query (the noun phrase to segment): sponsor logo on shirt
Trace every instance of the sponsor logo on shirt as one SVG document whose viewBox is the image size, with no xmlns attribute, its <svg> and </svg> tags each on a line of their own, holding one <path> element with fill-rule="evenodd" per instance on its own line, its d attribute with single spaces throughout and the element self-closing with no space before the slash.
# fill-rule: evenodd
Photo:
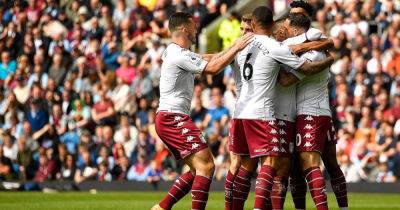
<svg viewBox="0 0 400 210">
<path fill-rule="evenodd" d="M 274 137 L 271 142 L 274 143 L 278 143 L 279 142 L 277 138 Z"/>
<path fill-rule="evenodd" d="M 279 120 L 278 125 L 283 126 L 287 125 L 286 124 L 284 121 L 280 121 Z"/>
<path fill-rule="evenodd" d="M 304 136 L 304 138 L 311 138 L 313 136 L 309 133 L 306 133 Z"/>
</svg>

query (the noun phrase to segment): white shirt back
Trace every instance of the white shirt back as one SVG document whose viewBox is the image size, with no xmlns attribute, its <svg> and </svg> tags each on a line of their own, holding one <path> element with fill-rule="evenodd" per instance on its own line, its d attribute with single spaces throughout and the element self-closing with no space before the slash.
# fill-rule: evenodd
<svg viewBox="0 0 400 210">
<path fill-rule="evenodd" d="M 327 116 L 331 116 L 331 112 L 329 104 L 329 99 L 328 90 L 327 86 L 329 81 L 329 67 L 321 72 L 312 76 L 308 76 L 301 80 L 297 85 L 297 94 L 296 98 L 297 104 L 297 115 Z M 326 58 L 326 54 L 322 52 L 316 51 L 310 51 L 300 56 L 303 58 L 312 61 L 320 61 Z"/>
<path fill-rule="evenodd" d="M 275 119 L 274 99 L 275 95 L 277 77 L 280 67 L 280 63 L 284 63 L 294 69 L 299 68 L 304 62 L 304 60 L 293 54 L 288 47 L 284 46 L 279 42 L 265 35 L 255 35 L 253 41 L 242 51 L 237 56 L 233 65 L 240 68 L 233 68 L 238 92 L 238 95 L 235 106 L 235 110 L 233 116 L 234 119 L 248 119 L 271 120 Z"/>
<path fill-rule="evenodd" d="M 162 111 L 186 114 L 190 113 L 191 100 L 193 96 L 194 80 L 195 74 L 201 74 L 208 63 L 199 55 L 181 47 L 178 44 L 170 43 L 162 55 L 163 62 L 161 66 L 160 89 L 160 98 L 158 111 Z"/>
</svg>

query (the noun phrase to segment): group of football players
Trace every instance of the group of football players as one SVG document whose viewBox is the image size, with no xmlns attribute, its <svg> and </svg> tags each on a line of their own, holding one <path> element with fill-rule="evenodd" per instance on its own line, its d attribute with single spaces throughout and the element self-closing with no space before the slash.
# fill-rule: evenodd
<svg viewBox="0 0 400 210">
<path fill-rule="evenodd" d="M 192 197 L 192 210 L 205 210 L 214 169 L 213 157 L 202 134 L 189 117 L 190 106 L 193 94 L 194 78 L 196 74 L 216 74 L 223 70 L 227 65 L 231 65 L 236 85 L 237 97 L 231 123 L 229 146 L 231 163 L 225 182 L 225 210 L 242 210 L 251 188 L 251 177 L 256 174 L 254 210 L 275 209 L 283 209 L 287 188 L 289 182 L 294 204 L 296 209 L 305 209 L 305 196 L 308 188 L 318 210 L 328 209 L 325 181 L 320 168 L 321 159 L 329 174 L 332 187 L 341 210 L 348 208 L 346 182 L 336 159 L 335 132 L 333 126 L 327 87 L 329 76 L 329 68 L 335 59 L 327 52 L 332 46 L 332 41 L 323 35 L 318 29 L 310 28 L 313 9 L 306 1 L 293 1 L 287 17 L 274 21 L 272 12 L 268 7 L 262 6 L 258 7 L 250 14 L 243 16 L 241 24 L 242 36 L 228 49 L 217 54 L 200 55 L 188 50 L 196 41 L 197 28 L 192 16 L 183 12 L 174 13 L 169 20 L 169 26 L 172 42 L 163 53 L 160 84 L 160 101 L 156 119 L 156 132 L 177 159 L 183 159 L 190 169 L 176 180 L 166 196 L 160 203 L 154 206 L 152 210 L 168 210 L 191 190 Z"/>
</svg>

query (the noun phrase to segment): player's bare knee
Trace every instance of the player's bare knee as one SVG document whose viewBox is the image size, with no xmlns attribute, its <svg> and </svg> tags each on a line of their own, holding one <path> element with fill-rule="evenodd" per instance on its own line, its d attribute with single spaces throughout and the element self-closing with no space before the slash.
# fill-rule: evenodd
<svg viewBox="0 0 400 210">
<path fill-rule="evenodd" d="M 241 158 L 237 156 L 238 157 L 232 158 L 231 157 L 231 161 L 230 168 L 229 169 L 231 173 L 236 174 L 236 173 L 239 169 L 241 165 Z"/>
</svg>

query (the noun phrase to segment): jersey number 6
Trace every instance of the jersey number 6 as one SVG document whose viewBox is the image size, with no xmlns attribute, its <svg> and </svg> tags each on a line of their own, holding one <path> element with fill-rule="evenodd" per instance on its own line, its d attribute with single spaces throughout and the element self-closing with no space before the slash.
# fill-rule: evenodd
<svg viewBox="0 0 400 210">
<path fill-rule="evenodd" d="M 246 57 L 246 58 L 243 68 L 243 75 L 244 79 L 248 81 L 249 80 L 252 78 L 253 72 L 253 66 L 249 63 L 248 62 L 252 54 L 253 53 L 248 53 Z"/>
</svg>

